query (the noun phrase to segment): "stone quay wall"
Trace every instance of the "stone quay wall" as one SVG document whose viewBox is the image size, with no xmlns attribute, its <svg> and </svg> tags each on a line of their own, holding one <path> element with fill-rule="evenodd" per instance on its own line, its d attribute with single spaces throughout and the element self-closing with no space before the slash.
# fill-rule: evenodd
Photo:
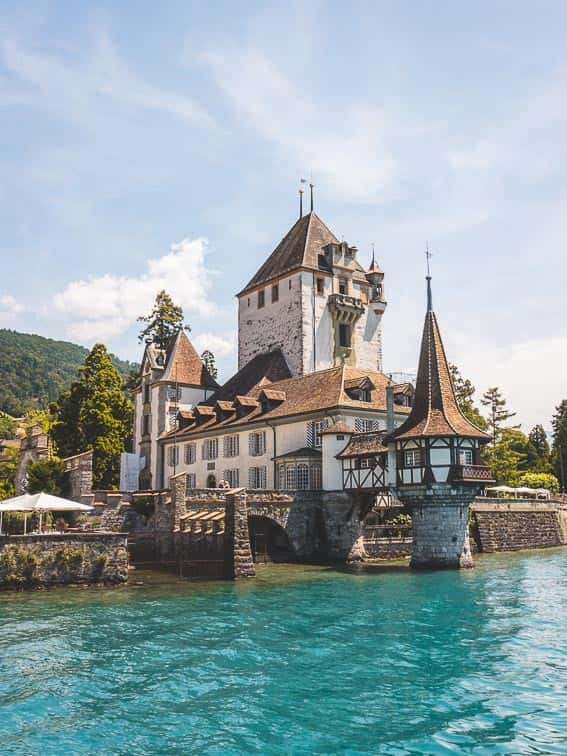
<svg viewBox="0 0 567 756">
<path fill-rule="evenodd" d="M 0 537 L 0 588 L 23 588 L 70 584 L 122 583 L 128 580 L 128 560 L 127 537 L 123 534 L 97 532 L 80 534 L 46 534 Z"/>
<path fill-rule="evenodd" d="M 547 548 L 567 544 L 567 507 L 556 502 L 516 501 L 488 501 L 478 498 L 473 505 L 471 531 L 479 551 L 489 553 L 491 552 Z"/>
</svg>

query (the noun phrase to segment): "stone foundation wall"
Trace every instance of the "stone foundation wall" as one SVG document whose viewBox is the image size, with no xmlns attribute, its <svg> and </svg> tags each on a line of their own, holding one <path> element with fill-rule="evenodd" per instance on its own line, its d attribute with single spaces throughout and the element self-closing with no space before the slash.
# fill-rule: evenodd
<svg viewBox="0 0 567 756">
<path fill-rule="evenodd" d="M 406 557 L 411 555 L 413 542 L 413 538 L 393 538 L 364 539 L 364 546 L 366 554 L 369 559 L 396 559 Z"/>
<path fill-rule="evenodd" d="M 126 582 L 128 577 L 128 560 L 127 539 L 124 534 L 94 533 L 73 535 L 53 534 L 0 537 L 0 588 L 20 588 L 70 584 L 115 583 Z"/>
<path fill-rule="evenodd" d="M 545 548 L 559 546 L 567 542 L 562 527 L 565 512 L 552 504 L 505 504 L 474 504 L 473 511 L 472 533 L 480 552 L 490 552 Z"/>
</svg>

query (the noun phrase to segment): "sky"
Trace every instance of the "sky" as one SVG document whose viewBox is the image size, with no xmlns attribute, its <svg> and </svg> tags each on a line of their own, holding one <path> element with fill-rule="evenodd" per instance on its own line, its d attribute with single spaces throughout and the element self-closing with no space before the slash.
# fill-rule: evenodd
<svg viewBox="0 0 567 756">
<path fill-rule="evenodd" d="M 562 2 L 324 2 L 110 2 L 2 1 L 0 14 L 0 326 L 91 345 L 100 340 L 121 357 L 139 361 L 136 317 L 147 312 L 157 291 L 165 287 L 183 307 L 195 346 L 214 351 L 224 380 L 236 369 L 236 296 L 297 218 L 299 179 L 313 179 L 316 210 L 334 233 L 357 247 L 362 264 L 369 264 L 372 243 L 385 274 L 384 371 L 415 372 L 425 305 L 425 246 L 432 250 L 433 297 L 448 356 L 476 386 L 478 397 L 490 386 L 499 386 L 525 432 L 541 421 L 547 428 L 555 406 L 567 395 L 567 325 L 564 286 L 567 270 L 567 5 Z"/>
</svg>

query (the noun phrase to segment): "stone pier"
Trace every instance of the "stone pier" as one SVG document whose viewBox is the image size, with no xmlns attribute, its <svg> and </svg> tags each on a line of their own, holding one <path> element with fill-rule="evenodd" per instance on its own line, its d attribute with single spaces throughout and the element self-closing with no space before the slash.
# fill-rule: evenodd
<svg viewBox="0 0 567 756">
<path fill-rule="evenodd" d="M 469 509 L 474 497 L 475 492 L 464 488 L 460 489 L 438 483 L 429 489 L 418 487 L 404 491 L 403 500 L 412 509 L 413 545 L 410 565 L 416 569 L 470 568 L 474 567 L 469 538 Z"/>
<path fill-rule="evenodd" d="M 256 573 L 254 567 L 250 542 L 248 522 L 248 514 L 246 490 L 242 488 L 230 490 L 226 492 L 224 550 L 224 574 L 227 579 L 237 579 L 247 577 L 254 577 Z"/>
</svg>

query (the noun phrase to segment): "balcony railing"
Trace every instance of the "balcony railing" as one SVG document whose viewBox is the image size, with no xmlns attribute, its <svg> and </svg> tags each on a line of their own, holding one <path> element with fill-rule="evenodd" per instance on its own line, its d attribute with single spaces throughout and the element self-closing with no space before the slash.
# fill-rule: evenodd
<svg viewBox="0 0 567 756">
<path fill-rule="evenodd" d="M 493 482 L 491 471 L 487 466 L 481 465 L 453 465 L 451 472 L 451 478 L 452 482 L 471 482 L 488 483 Z"/>
<path fill-rule="evenodd" d="M 339 293 L 335 293 L 330 295 L 328 299 L 329 307 L 338 309 L 341 308 L 364 311 L 364 304 L 360 298 Z"/>
</svg>

